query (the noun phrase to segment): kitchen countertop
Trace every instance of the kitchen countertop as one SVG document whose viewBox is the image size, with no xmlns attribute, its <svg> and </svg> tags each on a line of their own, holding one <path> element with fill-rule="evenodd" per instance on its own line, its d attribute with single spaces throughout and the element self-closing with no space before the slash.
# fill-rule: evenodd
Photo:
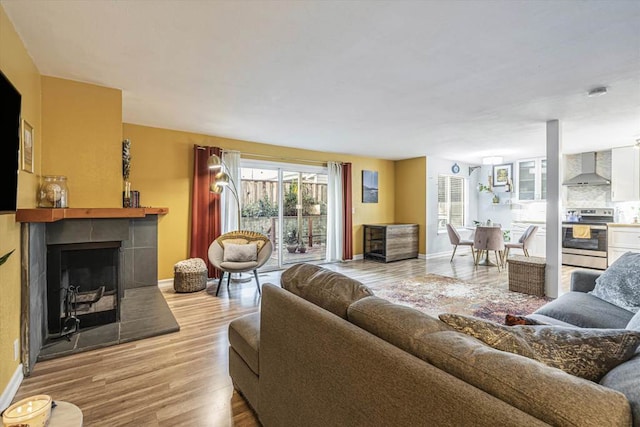
<svg viewBox="0 0 640 427">
<path fill-rule="evenodd" d="M 607 226 L 610 227 L 640 227 L 640 223 L 607 223 Z"/>
</svg>

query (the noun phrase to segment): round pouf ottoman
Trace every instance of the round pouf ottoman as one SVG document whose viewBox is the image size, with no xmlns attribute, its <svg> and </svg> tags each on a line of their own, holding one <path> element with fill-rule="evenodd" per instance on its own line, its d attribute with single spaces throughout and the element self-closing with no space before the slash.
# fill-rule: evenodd
<svg viewBox="0 0 640 427">
<path fill-rule="evenodd" d="M 204 261 L 199 258 L 192 258 L 178 262 L 174 266 L 174 290 L 177 292 L 193 292 L 202 290 L 206 288 L 207 282 L 208 270 Z"/>
</svg>

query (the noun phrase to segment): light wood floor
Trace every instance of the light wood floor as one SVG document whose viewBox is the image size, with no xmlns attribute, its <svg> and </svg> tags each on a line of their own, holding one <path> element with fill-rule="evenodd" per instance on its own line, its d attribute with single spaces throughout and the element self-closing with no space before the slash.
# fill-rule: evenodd
<svg viewBox="0 0 640 427">
<path fill-rule="evenodd" d="M 160 287 L 181 328 L 180 332 L 38 363 L 31 377 L 25 379 L 18 391 L 15 400 L 34 394 L 50 394 L 56 400 L 73 402 L 83 410 L 85 426 L 199 426 L 206 427 L 229 426 L 258 426 L 257 420 L 242 398 L 233 391 L 227 368 L 228 347 L 227 326 L 231 319 L 258 310 L 259 301 L 254 281 L 241 284 L 232 284 L 230 292 L 221 291 L 220 297 L 215 297 L 215 284 L 210 284 L 206 291 L 183 294 L 174 293 L 171 285 Z M 507 271 L 498 273 L 496 267 L 483 267 L 473 268 L 471 255 L 457 256 L 452 264 L 447 257 L 428 260 L 409 260 L 386 264 L 369 261 L 356 261 L 326 266 L 377 288 L 383 287 L 386 283 L 427 273 L 441 274 L 488 285 L 505 285 L 509 279 Z M 279 283 L 279 271 L 261 275 L 261 282 Z M 571 268 L 564 268 L 563 272 L 565 288 Z"/>
</svg>

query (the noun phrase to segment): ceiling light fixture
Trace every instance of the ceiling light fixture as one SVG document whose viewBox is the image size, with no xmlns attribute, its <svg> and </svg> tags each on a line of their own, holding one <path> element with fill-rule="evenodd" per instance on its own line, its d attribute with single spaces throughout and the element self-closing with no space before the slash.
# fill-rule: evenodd
<svg viewBox="0 0 640 427">
<path fill-rule="evenodd" d="M 601 87 L 597 87 L 592 89 L 588 92 L 588 96 L 591 97 L 601 96 L 606 94 L 608 90 L 607 87 L 603 86 Z"/>
<path fill-rule="evenodd" d="M 482 158 L 482 164 L 485 165 L 492 165 L 499 164 L 503 163 L 503 157 L 501 156 L 488 156 L 490 157 L 486 157 Z"/>
</svg>

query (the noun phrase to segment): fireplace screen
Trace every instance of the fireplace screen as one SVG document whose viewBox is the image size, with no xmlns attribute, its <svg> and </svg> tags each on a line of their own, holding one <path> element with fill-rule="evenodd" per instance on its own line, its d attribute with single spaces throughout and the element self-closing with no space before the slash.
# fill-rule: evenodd
<svg viewBox="0 0 640 427">
<path fill-rule="evenodd" d="M 47 286 L 48 330 L 50 337 L 70 335 L 80 329 L 119 321 L 120 242 L 101 242 L 95 243 L 48 245 L 47 268 Z"/>
</svg>

